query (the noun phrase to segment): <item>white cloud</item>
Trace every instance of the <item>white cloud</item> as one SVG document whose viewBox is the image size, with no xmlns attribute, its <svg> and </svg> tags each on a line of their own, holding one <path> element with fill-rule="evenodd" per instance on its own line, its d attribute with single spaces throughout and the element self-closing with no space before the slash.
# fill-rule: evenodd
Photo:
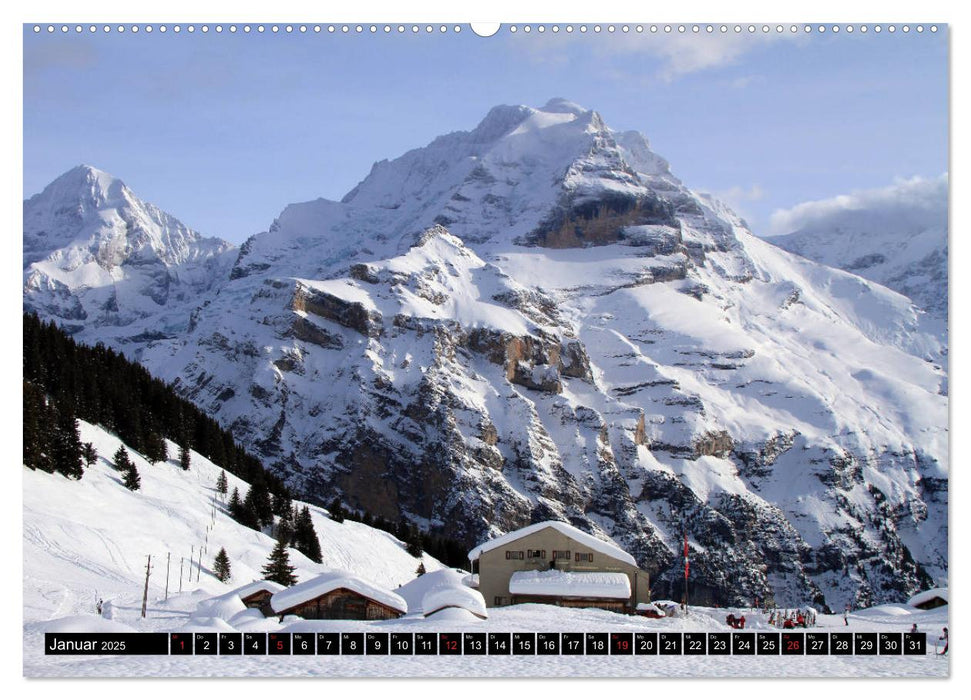
<svg viewBox="0 0 971 700">
<path fill-rule="evenodd" d="M 564 44 L 586 42 L 596 55 L 603 56 L 623 54 L 655 57 L 659 62 L 654 78 L 668 83 L 687 74 L 734 64 L 745 54 L 782 40 L 807 41 L 805 36 L 788 32 L 777 32 L 773 30 L 769 32 L 750 34 L 745 27 L 742 32 L 736 33 L 731 29 L 721 34 L 717 25 L 711 35 L 703 29 L 697 35 L 689 29 L 683 33 L 677 31 L 676 25 L 669 34 L 659 28 L 657 34 L 646 31 L 613 34 L 608 37 L 577 34 L 541 35 L 532 36 L 528 42 L 516 42 L 516 45 L 527 50 L 536 62 L 565 61 Z M 741 88 L 752 80 L 752 76 L 742 76 L 736 80 Z"/>
<path fill-rule="evenodd" d="M 902 179 L 887 187 L 859 191 L 827 199 L 804 202 L 789 209 L 778 209 L 770 217 L 769 235 L 780 235 L 820 225 L 827 220 L 835 218 L 848 211 L 879 210 L 884 216 L 915 217 L 925 218 L 929 215 L 946 222 L 948 209 L 948 173 L 933 178 L 914 177 L 909 179 Z"/>
<path fill-rule="evenodd" d="M 765 196 L 765 192 L 759 184 L 754 184 L 747 188 L 740 186 L 736 186 L 724 191 L 715 192 L 714 196 L 719 199 L 733 205 L 739 202 L 750 201 L 759 201 Z"/>
</svg>

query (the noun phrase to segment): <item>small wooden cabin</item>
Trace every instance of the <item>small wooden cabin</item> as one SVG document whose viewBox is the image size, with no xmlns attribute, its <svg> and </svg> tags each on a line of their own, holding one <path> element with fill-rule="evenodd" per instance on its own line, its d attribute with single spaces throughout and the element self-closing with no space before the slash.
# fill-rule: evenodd
<svg viewBox="0 0 971 700">
<path fill-rule="evenodd" d="M 273 612 L 278 615 L 296 615 L 306 619 L 382 620 L 399 618 L 407 612 L 407 604 L 400 596 L 345 572 L 331 572 L 283 590 L 273 595 L 271 601 Z"/>
<path fill-rule="evenodd" d="M 265 616 L 271 616 L 274 614 L 271 606 L 271 599 L 274 594 L 283 590 L 283 586 L 275 582 L 266 580 L 261 580 L 250 583 L 235 590 L 234 593 L 239 596 L 243 603 L 248 608 L 260 610 Z"/>
<path fill-rule="evenodd" d="M 917 594 L 907 601 L 910 606 L 925 610 L 929 610 L 945 606 L 949 604 L 949 596 L 947 588 L 935 588 Z"/>
</svg>

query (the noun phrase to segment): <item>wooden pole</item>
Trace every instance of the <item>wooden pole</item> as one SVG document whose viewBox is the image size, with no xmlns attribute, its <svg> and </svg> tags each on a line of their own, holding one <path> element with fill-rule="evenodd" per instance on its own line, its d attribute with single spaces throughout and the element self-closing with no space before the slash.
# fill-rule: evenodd
<svg viewBox="0 0 971 700">
<path fill-rule="evenodd" d="M 165 595 L 165 599 L 167 602 L 169 583 L 169 578 L 170 564 L 171 554 L 169 551 L 167 554 L 166 576 Z"/>
<path fill-rule="evenodd" d="M 183 573 L 184 565 L 184 555 L 180 559 L 180 572 L 179 589 L 180 595 L 182 592 Z"/>
<path fill-rule="evenodd" d="M 151 569 L 151 555 L 148 555 L 148 559 L 146 567 L 146 576 L 143 597 L 141 616 L 145 619 L 147 610 L 147 599 L 149 580 Z"/>
</svg>

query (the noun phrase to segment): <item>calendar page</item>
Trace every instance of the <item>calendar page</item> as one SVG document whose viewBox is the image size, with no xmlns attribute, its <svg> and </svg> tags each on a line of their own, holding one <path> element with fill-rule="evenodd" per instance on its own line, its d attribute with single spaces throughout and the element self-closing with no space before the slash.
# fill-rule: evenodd
<svg viewBox="0 0 971 700">
<path fill-rule="evenodd" d="M 720 677 L 948 677 L 949 575 L 949 28 L 947 23 L 380 23 L 98 22 L 23 24 L 23 674 L 28 677 Z"/>
</svg>

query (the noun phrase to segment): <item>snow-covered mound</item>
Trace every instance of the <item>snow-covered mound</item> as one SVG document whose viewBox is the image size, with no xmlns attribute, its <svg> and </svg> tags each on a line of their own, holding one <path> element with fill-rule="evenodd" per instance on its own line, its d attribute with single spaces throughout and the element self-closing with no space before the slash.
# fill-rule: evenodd
<svg viewBox="0 0 971 700">
<path fill-rule="evenodd" d="M 482 594 L 475 590 L 462 585 L 448 585 L 433 588 L 426 592 L 422 599 L 421 609 L 426 617 L 433 615 L 445 609 L 450 608 L 465 610 L 482 619 L 488 618 L 486 605 Z"/>
<path fill-rule="evenodd" d="M 200 616 L 220 618 L 227 621 L 244 611 L 248 609 L 242 601 L 238 594 L 232 592 L 198 603 L 197 612 Z"/>
<path fill-rule="evenodd" d="M 207 633 L 235 632 L 239 630 L 221 617 L 215 616 L 194 615 L 179 629 L 184 632 Z"/>
<path fill-rule="evenodd" d="M 44 623 L 43 628 L 46 633 L 123 633 L 134 632 L 135 629 L 125 624 L 98 616 L 90 615 L 72 615 L 66 617 L 53 619 Z"/>
<path fill-rule="evenodd" d="M 463 607 L 445 607 L 427 615 L 427 619 L 432 620 L 437 625 L 441 625 L 444 623 L 481 623 L 485 617 L 481 615 L 477 615 L 473 612 Z"/>
<path fill-rule="evenodd" d="M 393 591 L 407 602 L 409 614 L 422 614 L 424 610 L 422 605 L 425 595 L 436 588 L 450 588 L 467 587 L 465 583 L 468 573 L 459 569 L 442 568 L 436 571 L 427 573 L 417 577 Z"/>
</svg>

